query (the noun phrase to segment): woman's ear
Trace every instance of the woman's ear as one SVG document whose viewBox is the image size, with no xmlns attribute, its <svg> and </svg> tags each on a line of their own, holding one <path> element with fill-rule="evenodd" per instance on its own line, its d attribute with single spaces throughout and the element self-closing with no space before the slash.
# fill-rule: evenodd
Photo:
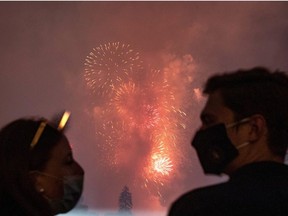
<svg viewBox="0 0 288 216">
<path fill-rule="evenodd" d="M 264 137 L 266 137 L 268 130 L 267 131 L 267 126 L 265 118 L 261 115 L 260 114 L 256 114 L 252 116 L 251 115 L 249 123 L 251 127 L 250 131 L 249 132 L 249 141 L 253 143 L 263 138 Z"/>
<path fill-rule="evenodd" d="M 43 193 L 45 191 L 43 187 L 42 188 L 41 179 L 41 175 L 36 171 L 32 171 L 29 173 L 30 177 L 34 183 L 34 184 L 36 191 L 40 192 L 38 193 Z"/>
</svg>

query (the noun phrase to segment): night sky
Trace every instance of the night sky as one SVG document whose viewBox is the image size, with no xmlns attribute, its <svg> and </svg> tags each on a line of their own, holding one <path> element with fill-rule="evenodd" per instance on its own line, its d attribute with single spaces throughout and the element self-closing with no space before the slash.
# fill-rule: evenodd
<svg viewBox="0 0 288 216">
<path fill-rule="evenodd" d="M 1 126 L 19 117 L 42 116 L 49 118 L 66 109 L 70 110 L 72 114 L 67 135 L 74 149 L 74 155 L 86 171 L 85 188 L 81 203 L 91 209 L 107 209 L 112 212 L 118 210 L 118 197 L 123 187 L 127 185 L 132 193 L 134 210 L 162 211 L 164 215 L 171 202 L 184 192 L 197 187 L 225 180 L 226 177 L 208 177 L 203 174 L 194 151 L 189 145 L 194 133 L 200 124 L 198 117 L 205 100 L 198 94 L 207 78 L 212 74 L 257 66 L 265 66 L 272 70 L 280 69 L 288 72 L 288 3 L 284 2 L 0 2 L 0 118 Z M 121 103 L 109 94 L 101 95 L 92 92 L 85 78 L 85 61 L 94 48 L 117 42 L 130 46 L 140 57 L 145 69 L 132 71 L 127 79 L 135 81 L 136 87 Z M 175 134 L 175 139 L 169 148 L 171 158 L 177 162 L 168 178 L 163 180 L 164 185 L 160 187 L 160 181 L 156 175 L 157 185 L 149 185 L 143 188 L 143 167 L 152 150 L 154 145 L 150 137 L 172 123 L 176 126 L 169 131 L 169 140 Z M 131 125 L 131 115 L 138 123 L 143 121 L 141 108 L 154 105 L 156 116 L 161 118 L 143 129 L 139 125 L 131 131 L 119 126 L 125 120 L 127 125 Z M 102 128 L 108 122 L 113 122 L 115 128 L 119 127 L 117 132 Z M 169 88 L 163 84 L 163 80 L 154 75 L 156 70 L 167 80 Z M 173 112 L 172 107 L 178 107 L 186 116 Z M 129 111 L 129 118 L 122 120 L 123 115 Z M 120 135 L 125 136 L 128 140 L 125 145 Z M 106 138 L 111 135 L 114 140 L 109 143 Z M 117 110 L 113 110 L 116 105 L 122 106 Z M 99 137 L 99 130 L 105 134 Z M 175 98 L 170 100 L 170 92 Z M 137 100 L 132 97 L 132 93 L 136 95 Z M 114 92 L 107 85 L 107 90 Z M 169 114 L 169 122 L 165 120 Z M 133 87 L 130 81 L 128 87 Z M 179 125 L 186 126 L 179 129 Z M 159 189 L 160 195 L 155 191 Z M 166 106 L 168 111 L 163 111 Z"/>
</svg>

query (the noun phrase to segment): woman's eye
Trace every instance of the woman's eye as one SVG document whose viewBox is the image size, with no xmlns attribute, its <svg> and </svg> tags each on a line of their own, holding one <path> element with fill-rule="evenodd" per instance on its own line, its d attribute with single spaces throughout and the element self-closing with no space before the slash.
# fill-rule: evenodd
<svg viewBox="0 0 288 216">
<path fill-rule="evenodd" d="M 69 156 L 67 157 L 65 162 L 67 163 L 65 164 L 70 164 L 74 162 L 74 160 L 72 156 Z"/>
</svg>

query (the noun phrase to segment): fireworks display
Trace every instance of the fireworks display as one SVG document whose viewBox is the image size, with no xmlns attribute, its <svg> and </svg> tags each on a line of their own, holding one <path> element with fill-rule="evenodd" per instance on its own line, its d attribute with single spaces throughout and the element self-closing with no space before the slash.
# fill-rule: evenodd
<svg viewBox="0 0 288 216">
<path fill-rule="evenodd" d="M 103 165 L 118 172 L 122 169 L 134 169 L 138 171 L 133 178 L 135 185 L 140 185 L 154 195 L 160 197 L 162 196 L 161 190 L 168 186 L 177 169 L 183 161 L 181 150 L 177 145 L 177 141 L 185 129 L 185 121 L 186 115 L 182 108 L 182 106 L 185 101 L 183 86 L 183 79 L 191 80 L 175 69 L 175 65 L 161 70 L 150 68 L 141 60 L 139 53 L 134 51 L 130 45 L 123 44 L 119 42 L 115 42 L 97 46 L 86 58 L 84 65 L 85 66 L 84 77 L 89 91 L 95 100 L 102 99 L 101 105 L 94 106 L 91 112 L 94 120 L 96 129 L 95 135 L 104 142 L 98 144 L 103 153 L 103 157 L 102 161 Z M 176 86 L 175 79 L 181 80 L 181 89 Z M 191 65 L 192 59 L 189 59 Z"/>
<path fill-rule="evenodd" d="M 106 96 L 108 92 L 112 89 L 117 88 L 117 83 L 128 80 L 132 74 L 131 73 L 138 69 L 143 67 L 139 57 L 139 53 L 133 51 L 130 47 L 130 45 L 122 44 L 116 42 L 102 45 L 95 48 L 90 52 L 85 61 L 85 77 L 87 84 L 91 90 L 95 93 Z"/>
</svg>

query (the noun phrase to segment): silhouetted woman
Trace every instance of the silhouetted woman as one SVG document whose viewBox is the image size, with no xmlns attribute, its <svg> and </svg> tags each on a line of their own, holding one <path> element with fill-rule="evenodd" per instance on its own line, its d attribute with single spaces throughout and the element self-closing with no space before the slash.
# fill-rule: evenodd
<svg viewBox="0 0 288 216">
<path fill-rule="evenodd" d="M 11 216 L 49 216 L 67 212 L 75 206 L 81 195 L 83 184 L 84 171 L 78 163 L 73 158 L 72 151 L 66 136 L 62 133 L 61 128 L 57 129 L 50 124 L 44 119 L 37 120 L 29 119 L 19 119 L 5 126 L 0 132 L 0 215 Z"/>
</svg>

